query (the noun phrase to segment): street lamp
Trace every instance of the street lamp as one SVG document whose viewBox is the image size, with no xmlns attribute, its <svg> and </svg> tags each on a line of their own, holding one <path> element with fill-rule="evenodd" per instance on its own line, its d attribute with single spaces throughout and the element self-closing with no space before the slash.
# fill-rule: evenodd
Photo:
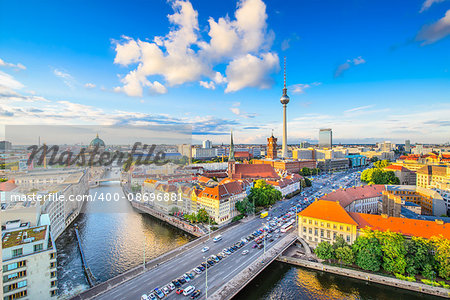
<svg viewBox="0 0 450 300">
<path fill-rule="evenodd" d="M 208 282 L 207 278 L 208 272 L 208 263 L 205 256 L 202 257 L 205 259 L 206 265 L 206 300 L 208 297 Z"/>
</svg>

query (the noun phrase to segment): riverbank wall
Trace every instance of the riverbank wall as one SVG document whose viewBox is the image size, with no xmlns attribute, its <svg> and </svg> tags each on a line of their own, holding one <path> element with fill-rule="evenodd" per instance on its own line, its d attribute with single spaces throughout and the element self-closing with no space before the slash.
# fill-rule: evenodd
<svg viewBox="0 0 450 300">
<path fill-rule="evenodd" d="M 326 265 L 318 262 L 314 262 L 298 258 L 295 258 L 287 256 L 278 256 L 277 261 L 318 271 L 321 271 L 352 278 L 394 287 L 417 292 L 441 297 L 446 298 L 450 298 L 450 290 L 440 287 L 434 287 L 424 284 L 416 282 L 410 282 L 390 277 L 349 269 Z"/>
</svg>

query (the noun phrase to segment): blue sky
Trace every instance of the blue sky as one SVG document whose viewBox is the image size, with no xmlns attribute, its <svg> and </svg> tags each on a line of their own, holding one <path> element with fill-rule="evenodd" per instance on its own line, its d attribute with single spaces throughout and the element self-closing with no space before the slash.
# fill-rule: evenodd
<svg viewBox="0 0 450 300">
<path fill-rule="evenodd" d="M 207 138 L 219 143 L 228 141 L 228 133 L 232 127 L 238 143 L 263 143 L 273 128 L 276 136 L 281 136 L 282 107 L 279 102 L 282 86 L 282 60 L 287 57 L 289 103 L 288 108 L 288 143 L 298 143 L 303 140 L 317 140 L 319 127 L 332 127 L 336 142 L 370 143 L 383 140 L 440 143 L 450 141 L 450 1 L 434 0 L 382 1 L 277 1 L 248 0 L 242 1 L 189 1 L 3 1 L 0 6 L 0 124 L 81 124 L 85 125 L 132 124 L 192 124 L 194 143 Z"/>
</svg>

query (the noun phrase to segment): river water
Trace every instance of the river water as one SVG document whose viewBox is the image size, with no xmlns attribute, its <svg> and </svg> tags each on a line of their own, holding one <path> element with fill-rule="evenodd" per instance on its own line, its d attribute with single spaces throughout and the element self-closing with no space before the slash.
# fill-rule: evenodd
<svg viewBox="0 0 450 300">
<path fill-rule="evenodd" d="M 193 237 L 163 222 L 138 212 L 131 207 L 127 200 L 119 201 L 99 201 L 87 202 L 84 207 L 84 213 L 75 221 L 78 225 L 85 255 L 92 272 L 98 281 L 104 281 L 142 263 L 144 255 L 144 241 L 146 261 L 191 241 Z M 420 294 L 364 282 L 348 278 L 291 266 L 278 262 L 274 262 L 269 266 L 243 290 L 238 294 L 237 299 L 249 300 L 256 299 L 394 299 L 416 300 L 414 299 L 439 299 L 434 297 L 426 296 Z M 60 299 L 65 299 L 75 295 L 88 288 L 82 267 L 73 224 L 58 238 L 56 245 L 58 252 L 58 285 L 60 293 Z M 90 191 L 91 195 L 96 194 L 115 194 L 124 195 L 118 182 L 106 182 Z"/>
<path fill-rule="evenodd" d="M 94 201 L 85 203 L 82 213 L 77 219 L 56 241 L 56 246 L 58 253 L 58 288 L 62 299 L 75 295 L 89 287 L 86 281 L 83 270 L 74 230 L 74 223 L 78 224 L 84 252 L 90 268 L 97 280 L 102 282 L 142 263 L 144 256 L 144 240 L 145 242 L 145 256 L 147 261 L 164 253 L 180 246 L 190 241 L 194 238 L 180 230 L 147 215 L 141 214 L 132 208 L 128 201 L 122 198 L 118 201 Z M 105 182 L 98 187 L 90 190 L 90 194 L 115 194 L 124 195 L 118 182 Z"/>
</svg>

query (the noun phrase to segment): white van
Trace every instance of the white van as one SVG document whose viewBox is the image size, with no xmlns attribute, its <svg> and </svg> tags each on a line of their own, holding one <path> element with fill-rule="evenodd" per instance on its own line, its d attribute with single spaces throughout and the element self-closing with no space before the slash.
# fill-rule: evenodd
<svg viewBox="0 0 450 300">
<path fill-rule="evenodd" d="M 187 296 L 193 292 L 194 292 L 195 288 L 194 286 L 188 286 L 188 287 L 184 289 L 183 294 L 185 296 Z"/>
<path fill-rule="evenodd" d="M 222 240 L 222 236 L 220 235 L 216 235 L 218 236 L 214 237 L 213 242 L 220 242 L 218 241 Z"/>
<path fill-rule="evenodd" d="M 144 293 L 141 297 L 141 300 L 149 300 L 149 297 L 145 294 Z"/>
</svg>

